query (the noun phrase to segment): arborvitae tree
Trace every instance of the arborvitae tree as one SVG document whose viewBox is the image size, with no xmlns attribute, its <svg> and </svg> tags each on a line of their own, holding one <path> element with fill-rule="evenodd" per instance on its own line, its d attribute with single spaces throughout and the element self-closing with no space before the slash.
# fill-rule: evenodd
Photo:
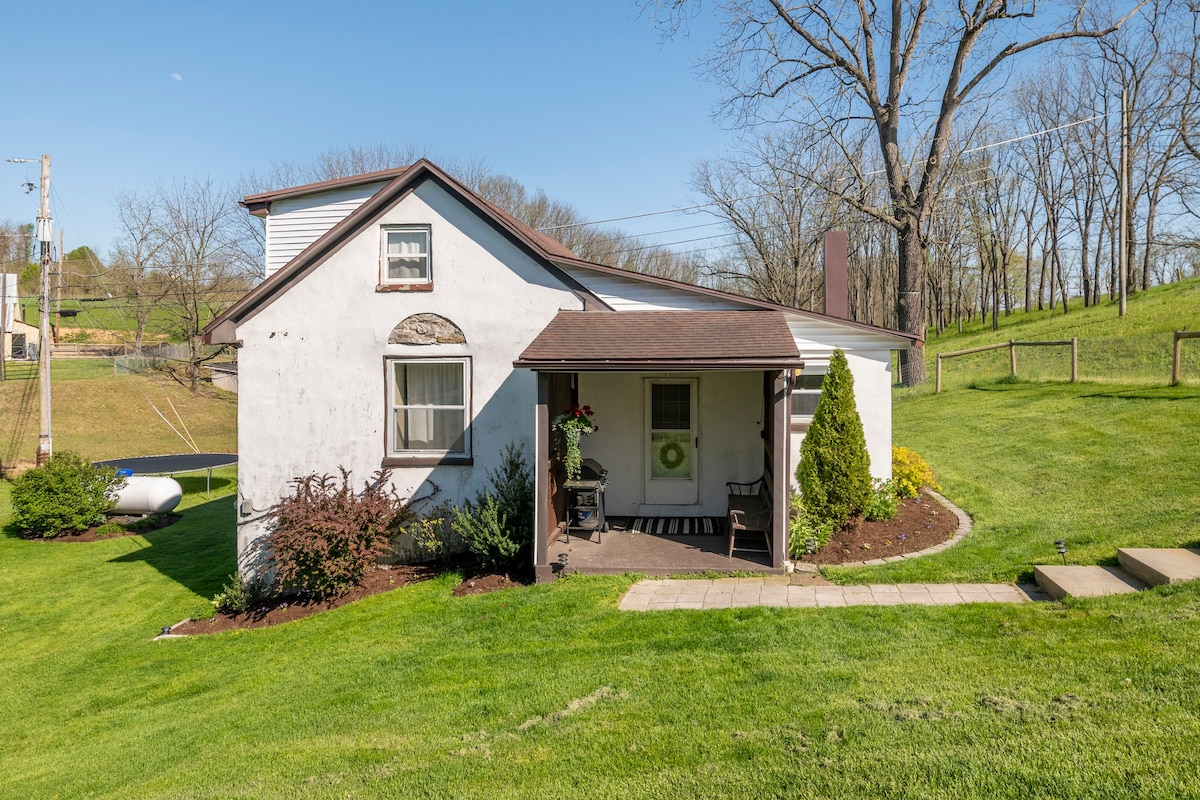
<svg viewBox="0 0 1200 800">
<path fill-rule="evenodd" d="M 797 471 L 804 509 L 819 521 L 831 521 L 840 527 L 850 516 L 863 510 L 870 498 L 872 485 L 863 427 L 855 403 L 852 378 L 844 352 L 836 349 L 833 354 L 814 416 L 801 447 L 801 459 Z"/>
</svg>

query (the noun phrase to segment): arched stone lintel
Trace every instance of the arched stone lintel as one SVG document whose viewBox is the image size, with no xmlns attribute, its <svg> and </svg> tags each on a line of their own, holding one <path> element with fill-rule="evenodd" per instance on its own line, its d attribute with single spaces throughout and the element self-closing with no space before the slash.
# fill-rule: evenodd
<svg viewBox="0 0 1200 800">
<path fill-rule="evenodd" d="M 466 344 L 466 339 L 461 329 L 452 321 L 440 315 L 429 313 L 411 315 L 395 326 L 388 337 L 388 344 L 424 345 L 443 344 Z"/>
</svg>

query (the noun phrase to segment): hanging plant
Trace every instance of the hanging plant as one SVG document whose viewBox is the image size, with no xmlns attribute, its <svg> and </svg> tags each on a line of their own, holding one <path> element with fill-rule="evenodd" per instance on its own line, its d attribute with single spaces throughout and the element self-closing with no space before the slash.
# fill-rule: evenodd
<svg viewBox="0 0 1200 800">
<path fill-rule="evenodd" d="M 573 405 L 570 410 L 554 419 L 552 427 L 557 432 L 560 446 L 559 455 L 565 466 L 568 480 L 576 480 L 580 478 L 581 460 L 580 441 L 582 436 L 591 434 L 599 428 L 592 423 L 594 413 L 590 406 Z"/>
</svg>

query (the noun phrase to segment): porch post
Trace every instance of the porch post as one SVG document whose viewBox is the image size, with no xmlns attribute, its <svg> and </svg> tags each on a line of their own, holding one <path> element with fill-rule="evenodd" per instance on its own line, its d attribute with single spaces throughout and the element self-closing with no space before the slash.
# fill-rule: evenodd
<svg viewBox="0 0 1200 800">
<path fill-rule="evenodd" d="M 790 480 L 788 459 L 791 433 L 790 418 L 790 378 L 788 370 L 781 370 L 775 374 L 773 389 L 773 434 L 772 471 L 774 484 L 772 488 L 773 506 L 773 530 L 772 535 L 773 567 L 781 568 L 788 556 L 787 547 L 787 530 L 789 510 L 789 496 Z"/>
<path fill-rule="evenodd" d="M 537 392 L 535 446 L 534 460 L 535 468 L 535 484 L 534 553 L 535 576 L 538 581 L 549 580 L 553 577 L 552 570 L 548 563 L 548 547 L 549 457 L 549 411 L 548 407 L 550 374 L 537 371 Z"/>
</svg>

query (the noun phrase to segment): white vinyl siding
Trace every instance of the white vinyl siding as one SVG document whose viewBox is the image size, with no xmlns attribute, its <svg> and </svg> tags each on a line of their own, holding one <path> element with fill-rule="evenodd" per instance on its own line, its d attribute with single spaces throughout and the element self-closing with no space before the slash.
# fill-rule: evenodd
<svg viewBox="0 0 1200 800">
<path fill-rule="evenodd" d="M 592 292 L 601 300 L 616 311 L 708 310 L 741 310 L 751 307 L 736 300 L 716 297 L 673 287 L 571 266 L 563 266 L 564 271 Z"/>
<path fill-rule="evenodd" d="M 284 266 L 357 209 L 387 183 L 381 182 L 336 189 L 311 195 L 283 199 L 271 203 L 270 212 L 266 219 L 265 276 L 269 277 Z"/>
</svg>

